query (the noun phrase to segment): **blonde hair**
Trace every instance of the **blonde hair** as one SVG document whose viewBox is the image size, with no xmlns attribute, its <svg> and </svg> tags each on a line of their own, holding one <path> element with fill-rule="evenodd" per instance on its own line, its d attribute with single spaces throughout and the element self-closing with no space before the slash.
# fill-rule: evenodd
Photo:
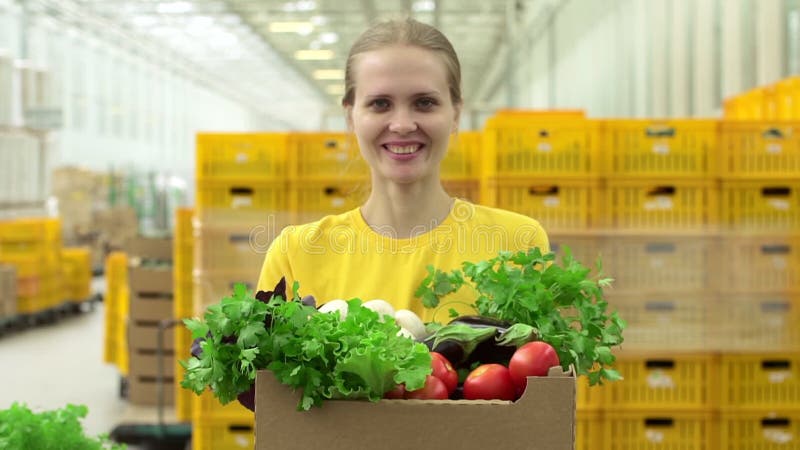
<svg viewBox="0 0 800 450">
<path fill-rule="evenodd" d="M 372 26 L 362 33 L 352 46 L 347 59 L 345 71 L 345 93 L 342 99 L 342 106 L 353 105 L 355 93 L 355 82 L 353 74 L 354 57 L 362 53 L 383 48 L 387 46 L 401 44 L 415 46 L 435 52 L 441 55 L 446 66 L 450 97 L 453 104 L 458 105 L 462 104 L 461 87 L 461 68 L 456 52 L 447 37 L 434 27 L 409 18 L 402 20 L 392 20 L 378 23 Z"/>
</svg>

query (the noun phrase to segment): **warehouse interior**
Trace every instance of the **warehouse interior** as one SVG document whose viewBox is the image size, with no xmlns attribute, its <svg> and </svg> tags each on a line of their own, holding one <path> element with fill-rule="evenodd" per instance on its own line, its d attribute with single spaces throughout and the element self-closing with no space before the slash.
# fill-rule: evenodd
<svg viewBox="0 0 800 450">
<path fill-rule="evenodd" d="M 80 423 L 88 436 L 108 435 L 132 449 L 256 449 L 256 416 L 235 402 L 222 407 L 209 391 L 199 396 L 180 386 L 193 339 L 181 319 L 199 317 L 240 283 L 255 290 L 267 249 L 282 228 L 357 209 L 368 191 L 371 176 L 343 110 L 345 67 L 350 46 L 372 23 L 407 16 L 440 29 L 451 41 L 461 63 L 464 106 L 441 168 L 442 184 L 450 195 L 477 204 L 509 210 L 537 220 L 547 232 L 552 251 L 560 258 L 567 248 L 580 263 L 614 280 L 604 298 L 627 324 L 614 367 L 625 379 L 597 387 L 577 381 L 574 448 L 584 450 L 673 449 L 791 449 L 800 441 L 800 0 L 0 0 L 0 365 L 0 415 L 17 403 L 39 412 L 83 404 L 89 409 Z M 0 420 L 0 449 L 7 437 Z"/>
</svg>

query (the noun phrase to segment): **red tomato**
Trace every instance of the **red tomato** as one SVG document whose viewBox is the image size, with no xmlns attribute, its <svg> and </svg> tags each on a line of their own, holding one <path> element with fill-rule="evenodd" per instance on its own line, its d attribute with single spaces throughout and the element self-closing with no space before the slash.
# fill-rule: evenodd
<svg viewBox="0 0 800 450">
<path fill-rule="evenodd" d="M 447 389 L 449 395 L 453 393 L 458 385 L 458 374 L 447 359 L 439 353 L 431 351 L 433 375 L 443 381 Z"/>
<path fill-rule="evenodd" d="M 389 399 L 403 399 L 406 392 L 404 384 L 397 384 L 392 390 L 388 391 L 384 394 L 384 398 Z"/>
<path fill-rule="evenodd" d="M 469 374 L 464 382 L 463 389 L 464 398 L 472 400 L 478 399 L 491 400 L 515 400 L 516 396 L 516 390 L 509 371 L 505 366 L 498 364 L 485 364 L 476 368 Z"/>
<path fill-rule="evenodd" d="M 432 375 L 428 375 L 423 388 L 413 391 L 406 391 L 404 399 L 421 399 L 425 400 L 442 399 L 448 399 L 449 397 L 445 383 Z"/>
<path fill-rule="evenodd" d="M 541 341 L 533 341 L 525 344 L 516 350 L 509 363 L 509 370 L 513 381 L 520 393 L 525 389 L 528 376 L 546 376 L 551 367 L 560 365 L 559 359 L 555 350 L 551 345 Z"/>
</svg>

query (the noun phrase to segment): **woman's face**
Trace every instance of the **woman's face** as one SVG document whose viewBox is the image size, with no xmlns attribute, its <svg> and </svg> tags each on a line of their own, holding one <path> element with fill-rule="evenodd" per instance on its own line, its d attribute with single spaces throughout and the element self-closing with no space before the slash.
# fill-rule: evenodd
<svg viewBox="0 0 800 450">
<path fill-rule="evenodd" d="M 439 164 L 446 154 L 450 134 L 456 131 L 460 108 L 452 103 L 450 96 L 445 63 L 440 56 L 431 51 L 414 46 L 399 45 L 357 54 L 353 67 L 355 90 L 353 105 L 347 106 L 348 123 L 356 135 L 361 153 L 372 169 L 373 178 L 400 183 L 411 183 L 424 178 L 438 177 Z"/>
</svg>

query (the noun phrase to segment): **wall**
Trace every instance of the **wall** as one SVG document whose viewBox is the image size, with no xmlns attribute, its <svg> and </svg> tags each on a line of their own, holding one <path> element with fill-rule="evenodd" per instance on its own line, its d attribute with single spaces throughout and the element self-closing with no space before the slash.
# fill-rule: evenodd
<svg viewBox="0 0 800 450">
<path fill-rule="evenodd" d="M 755 86 L 770 83 L 789 75 L 792 64 L 796 72 L 797 46 L 786 39 L 786 30 L 797 26 L 798 16 L 787 14 L 796 0 L 592 0 L 551 0 L 553 16 L 535 29 L 530 27 L 534 17 L 521 18 L 522 27 L 515 42 L 511 83 L 503 83 L 489 98 L 489 104 L 539 108 L 582 108 L 594 117 L 680 117 L 720 115 L 722 99 Z"/>
</svg>

